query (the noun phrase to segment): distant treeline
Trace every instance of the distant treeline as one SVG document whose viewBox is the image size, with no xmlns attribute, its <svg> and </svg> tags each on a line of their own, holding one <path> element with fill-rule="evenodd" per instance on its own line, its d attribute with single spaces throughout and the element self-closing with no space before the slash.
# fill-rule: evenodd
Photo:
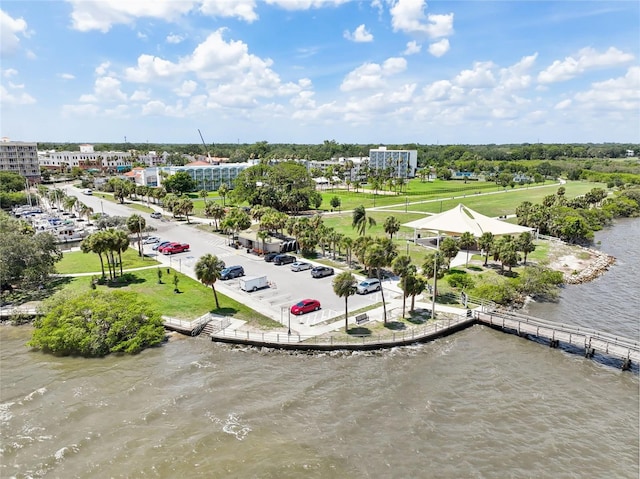
<svg viewBox="0 0 640 479">
<path fill-rule="evenodd" d="M 640 156 L 640 144 L 607 143 L 601 144 L 551 144 L 453 145 L 386 144 L 387 149 L 402 149 L 417 150 L 419 165 L 445 166 L 453 162 L 462 161 L 505 161 L 579 159 L 618 159 L 627 158 L 627 151 L 631 150 Z M 274 159 L 290 158 L 295 159 L 324 160 L 340 157 L 359 157 L 368 156 L 369 150 L 381 146 L 380 144 L 342 144 L 332 140 L 317 144 L 271 144 L 265 141 L 249 144 L 211 144 L 206 146 L 200 143 L 186 144 L 142 143 L 94 143 L 94 151 L 125 151 L 134 150 L 142 154 L 152 151 L 159 153 L 198 155 L 207 154 L 217 157 L 229 158 L 235 161 L 244 161 L 249 158 Z M 40 150 L 79 151 L 79 143 L 37 143 Z M 630 158 L 636 162 L 638 158 Z"/>
</svg>

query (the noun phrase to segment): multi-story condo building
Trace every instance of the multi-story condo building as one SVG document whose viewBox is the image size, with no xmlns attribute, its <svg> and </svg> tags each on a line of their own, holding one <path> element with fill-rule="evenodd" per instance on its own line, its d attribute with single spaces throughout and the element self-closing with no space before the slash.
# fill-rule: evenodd
<svg viewBox="0 0 640 479">
<path fill-rule="evenodd" d="M 368 165 L 370 169 L 377 170 L 389 169 L 391 176 L 399 178 L 411 178 L 415 177 L 417 166 L 417 150 L 387 150 L 386 147 L 382 146 L 378 148 L 369 150 L 369 160 Z"/>
<path fill-rule="evenodd" d="M 246 162 L 240 163 L 213 164 L 201 161 L 197 161 L 181 166 L 174 166 L 158 167 L 154 169 L 158 172 L 149 172 L 147 177 L 155 177 L 158 186 L 162 185 L 163 171 L 170 176 L 180 171 L 187 172 L 196 183 L 196 190 L 216 191 L 223 182 L 232 188 L 235 180 L 240 172 L 253 165 L 253 163 Z"/>
<path fill-rule="evenodd" d="M 0 171 L 9 171 L 17 173 L 23 176 L 32 184 L 41 182 L 41 178 L 38 157 L 37 143 L 11 141 L 7 138 L 0 139 Z"/>
<path fill-rule="evenodd" d="M 40 166 L 50 169 L 62 169 L 66 170 L 76 167 L 86 170 L 110 171 L 115 172 L 129 170 L 132 166 L 133 159 L 130 152 L 102 151 L 98 152 L 94 151 L 93 145 L 84 144 L 80 146 L 80 151 L 64 151 L 60 152 L 52 151 L 45 152 L 40 157 L 39 162 Z"/>
</svg>

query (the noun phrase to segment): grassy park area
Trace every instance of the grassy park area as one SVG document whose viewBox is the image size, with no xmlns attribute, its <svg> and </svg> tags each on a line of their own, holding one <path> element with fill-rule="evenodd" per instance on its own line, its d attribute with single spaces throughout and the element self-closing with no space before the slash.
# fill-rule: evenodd
<svg viewBox="0 0 640 479">
<path fill-rule="evenodd" d="M 255 327 L 271 327 L 280 325 L 269 318 L 226 296 L 217 291 L 221 309 L 215 309 L 215 302 L 212 289 L 193 279 L 172 269 L 161 267 L 156 261 L 149 258 L 140 259 L 135 250 L 131 248 L 123 254 L 123 269 L 157 265 L 158 267 L 125 273 L 121 281 L 108 285 L 97 285 L 97 289 L 121 289 L 131 291 L 142 295 L 163 315 L 179 319 L 193 320 L 209 312 L 246 321 Z M 100 263 L 97 254 L 77 252 L 65 253 L 65 256 L 58 265 L 58 272 L 64 274 L 74 274 L 96 272 L 96 276 L 100 276 Z M 92 276 L 78 276 L 59 280 L 56 289 L 79 292 L 85 292 L 91 289 Z M 178 279 L 178 293 L 174 293 L 174 274 Z M 158 280 L 158 270 L 162 271 L 161 284 Z"/>
</svg>

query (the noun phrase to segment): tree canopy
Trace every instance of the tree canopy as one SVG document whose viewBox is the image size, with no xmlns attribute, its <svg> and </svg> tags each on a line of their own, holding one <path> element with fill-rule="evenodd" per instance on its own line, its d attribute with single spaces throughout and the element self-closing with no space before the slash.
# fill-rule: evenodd
<svg viewBox="0 0 640 479">
<path fill-rule="evenodd" d="M 0 282 L 3 290 L 10 289 L 14 286 L 23 287 L 31 287 L 44 284 L 48 278 L 55 270 L 55 264 L 62 256 L 53 236 L 48 233 L 42 233 L 34 234 L 33 229 L 23 221 L 12 218 L 4 212 L 0 212 L 0 257 Z"/>
<path fill-rule="evenodd" d="M 28 346 L 50 353 L 63 356 L 76 355 L 87 357 L 101 357 L 113 352 L 137 353 L 146 348 L 158 344 L 164 340 L 164 329 L 160 315 L 141 296 L 131 292 L 119 291 L 110 292 L 98 291 L 91 291 L 80 294 L 59 294 L 51 298 L 45 305 L 45 315 L 34 322 L 35 329 Z"/>
</svg>

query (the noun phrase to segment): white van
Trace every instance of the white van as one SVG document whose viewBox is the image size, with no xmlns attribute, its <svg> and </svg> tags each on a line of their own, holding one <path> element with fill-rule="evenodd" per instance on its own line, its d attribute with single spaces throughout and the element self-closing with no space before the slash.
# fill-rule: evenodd
<svg viewBox="0 0 640 479">
<path fill-rule="evenodd" d="M 83 192 L 85 195 L 92 195 L 92 190 L 90 189 L 87 189 L 83 190 Z"/>
</svg>

